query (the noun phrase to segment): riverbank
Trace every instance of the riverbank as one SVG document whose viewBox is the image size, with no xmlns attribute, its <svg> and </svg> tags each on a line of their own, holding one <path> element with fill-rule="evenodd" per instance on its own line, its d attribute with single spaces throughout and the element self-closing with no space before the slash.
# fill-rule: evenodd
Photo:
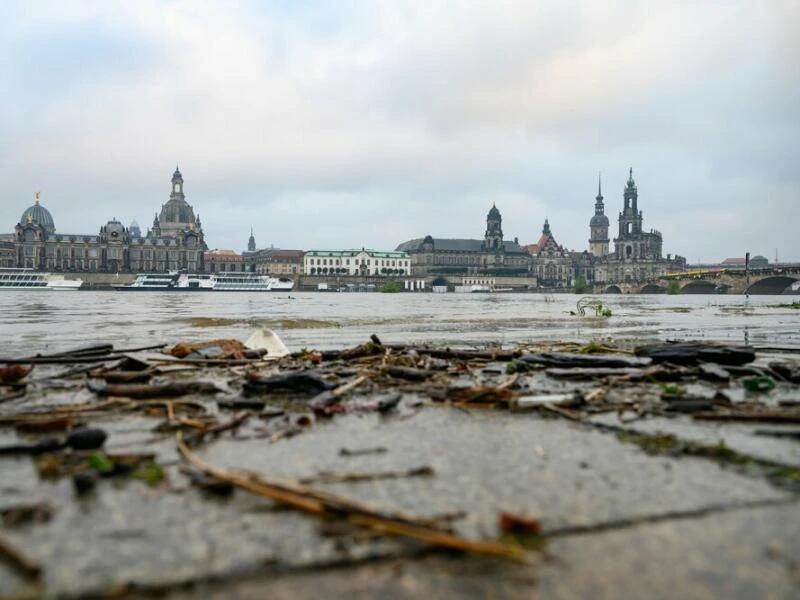
<svg viewBox="0 0 800 600">
<path fill-rule="evenodd" d="M 797 439 L 800 355 L 786 348 L 755 352 L 749 347 L 686 346 L 680 358 L 675 344 L 661 345 L 669 360 L 652 350 L 633 353 L 635 344 L 540 343 L 467 350 L 389 343 L 377 338 L 349 348 L 299 352 L 274 360 L 246 359 L 243 351 L 207 349 L 181 359 L 155 350 L 122 352 L 106 347 L 21 362 L 34 368 L 15 384 L 7 380 L 0 409 L 0 446 L 33 445 L 49 437 L 69 442 L 64 449 L 0 456 L 4 521 L 0 539 L 22 562 L 0 560 L 0 594 L 60 596 L 164 594 L 168 597 L 315 597 L 323 584 L 328 597 L 389 594 L 396 597 L 632 596 L 637 597 L 791 597 L 797 592 L 799 451 Z M 96 448 L 80 449 L 73 435 L 83 426 L 107 434 Z M 453 548 L 473 548 L 454 556 Z"/>
</svg>

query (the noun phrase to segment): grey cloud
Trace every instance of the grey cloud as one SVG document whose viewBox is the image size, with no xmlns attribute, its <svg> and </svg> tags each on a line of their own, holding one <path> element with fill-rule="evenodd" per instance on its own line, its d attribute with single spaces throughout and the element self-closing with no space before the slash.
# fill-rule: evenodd
<svg viewBox="0 0 800 600">
<path fill-rule="evenodd" d="M 646 225 L 663 231 L 666 251 L 712 261 L 740 253 L 742 246 L 770 256 L 778 244 L 782 255 L 800 259 L 800 248 L 789 217 L 797 218 L 799 135 L 794 103 L 800 88 L 791 50 L 797 48 L 797 8 L 790 3 L 708 2 L 665 3 L 470 3 L 453 12 L 451 2 L 376 2 L 299 7 L 291 2 L 269 8 L 253 2 L 226 6 L 199 0 L 188 7 L 142 2 L 119 9 L 98 8 L 81 18 L 100 47 L 110 32 L 124 32 L 119 46 L 109 45 L 108 57 L 141 57 L 117 77 L 92 77 L 75 82 L 53 79 L 52 97 L 38 106 L 0 74 L 0 87 L 15 100 L 0 108 L 0 131 L 7 142 L 0 150 L 0 229 L 9 230 L 39 188 L 60 227 L 93 232 L 108 218 L 136 218 L 144 228 L 167 197 L 169 173 L 178 161 L 185 175 L 188 200 L 200 211 L 211 246 L 243 249 L 252 224 L 259 243 L 293 247 L 386 247 L 422 235 L 480 237 L 492 201 L 503 211 L 505 235 L 533 243 L 547 215 L 557 239 L 570 248 L 585 249 L 599 169 L 603 174 L 607 213 L 614 223 L 629 164 L 639 184 Z M 76 17 L 63 5 L 48 25 L 54 32 L 46 47 L 56 47 L 75 30 Z M 14 14 L 0 29 L 13 41 L 32 23 Z M 27 63 L 13 52 L 0 59 L 21 68 Z M 59 64 L 42 64 L 42 78 Z M 95 71 L 104 67 L 103 57 L 94 57 Z"/>
</svg>

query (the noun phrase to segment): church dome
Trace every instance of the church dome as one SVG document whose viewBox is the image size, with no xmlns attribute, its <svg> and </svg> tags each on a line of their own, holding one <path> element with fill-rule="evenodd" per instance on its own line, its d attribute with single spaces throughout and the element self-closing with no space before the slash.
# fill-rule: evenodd
<svg viewBox="0 0 800 600">
<path fill-rule="evenodd" d="M 37 199 L 36 203 L 24 211 L 20 219 L 20 224 L 24 225 L 30 222 L 42 226 L 51 233 L 55 231 L 55 227 L 53 218 L 50 212 L 40 204 Z"/>
<path fill-rule="evenodd" d="M 501 218 L 500 212 L 494 204 L 493 205 L 488 214 L 487 218 L 492 219 L 497 219 Z"/>
<path fill-rule="evenodd" d="M 607 216 L 603 214 L 604 215 L 595 215 L 591 218 L 590 223 L 590 227 L 609 227 L 609 220 Z"/>
</svg>

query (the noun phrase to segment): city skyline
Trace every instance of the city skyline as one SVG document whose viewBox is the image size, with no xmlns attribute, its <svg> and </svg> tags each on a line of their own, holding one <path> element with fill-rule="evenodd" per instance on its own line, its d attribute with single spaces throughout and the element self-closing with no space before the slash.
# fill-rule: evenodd
<svg viewBox="0 0 800 600">
<path fill-rule="evenodd" d="M 429 234 L 438 237 L 481 237 L 480 220 L 493 203 L 504 213 L 506 238 L 533 244 L 547 217 L 560 244 L 575 250 L 587 249 L 598 171 L 602 171 L 606 211 L 613 233 L 629 167 L 634 167 L 645 224 L 664 233 L 664 253 L 681 253 L 691 262 L 714 262 L 747 253 L 800 261 L 800 244 L 794 230 L 800 216 L 800 177 L 789 161 L 800 153 L 800 129 L 792 100 L 800 89 L 792 58 L 798 49 L 798 7 L 794 2 L 663 5 L 630 2 L 605 8 L 589 2 L 530 5 L 524 2 L 474 4 L 454 12 L 448 3 L 369 3 L 330 7 L 320 3 L 163 3 L 142 1 L 127 6 L 88 2 L 78 7 L 52 2 L 4 3 L 0 35 L 3 66 L 0 84 L 7 100 L 0 111 L 4 147 L 0 164 L 0 230 L 10 232 L 38 190 L 62 232 L 92 233 L 111 217 L 146 228 L 168 196 L 167 175 L 177 162 L 186 177 L 186 199 L 203 218 L 209 247 L 244 250 L 252 226 L 259 247 L 392 249 L 399 242 Z"/>
</svg>

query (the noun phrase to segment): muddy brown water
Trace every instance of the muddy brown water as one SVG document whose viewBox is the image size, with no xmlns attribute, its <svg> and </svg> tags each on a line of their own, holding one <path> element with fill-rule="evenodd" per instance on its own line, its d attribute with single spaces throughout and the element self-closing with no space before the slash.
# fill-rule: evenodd
<svg viewBox="0 0 800 600">
<path fill-rule="evenodd" d="M 787 297 L 615 295 L 594 296 L 612 310 L 611 318 L 579 317 L 570 314 L 580 296 L 572 294 L 544 295 L 539 294 L 315 293 L 270 294 L 266 293 L 210 293 L 204 294 L 158 293 L 124 294 L 117 292 L 15 292 L 0 293 L 0 330 L 4 355 L 64 350 L 86 342 L 111 342 L 118 348 L 222 337 L 245 339 L 258 327 L 267 327 L 277 332 L 291 350 L 340 348 L 360 343 L 375 332 L 386 343 L 434 343 L 469 347 L 497 343 L 508 345 L 546 340 L 577 341 L 643 339 L 701 339 L 760 344 L 800 345 L 800 311 L 770 306 L 787 302 Z"/>
</svg>

